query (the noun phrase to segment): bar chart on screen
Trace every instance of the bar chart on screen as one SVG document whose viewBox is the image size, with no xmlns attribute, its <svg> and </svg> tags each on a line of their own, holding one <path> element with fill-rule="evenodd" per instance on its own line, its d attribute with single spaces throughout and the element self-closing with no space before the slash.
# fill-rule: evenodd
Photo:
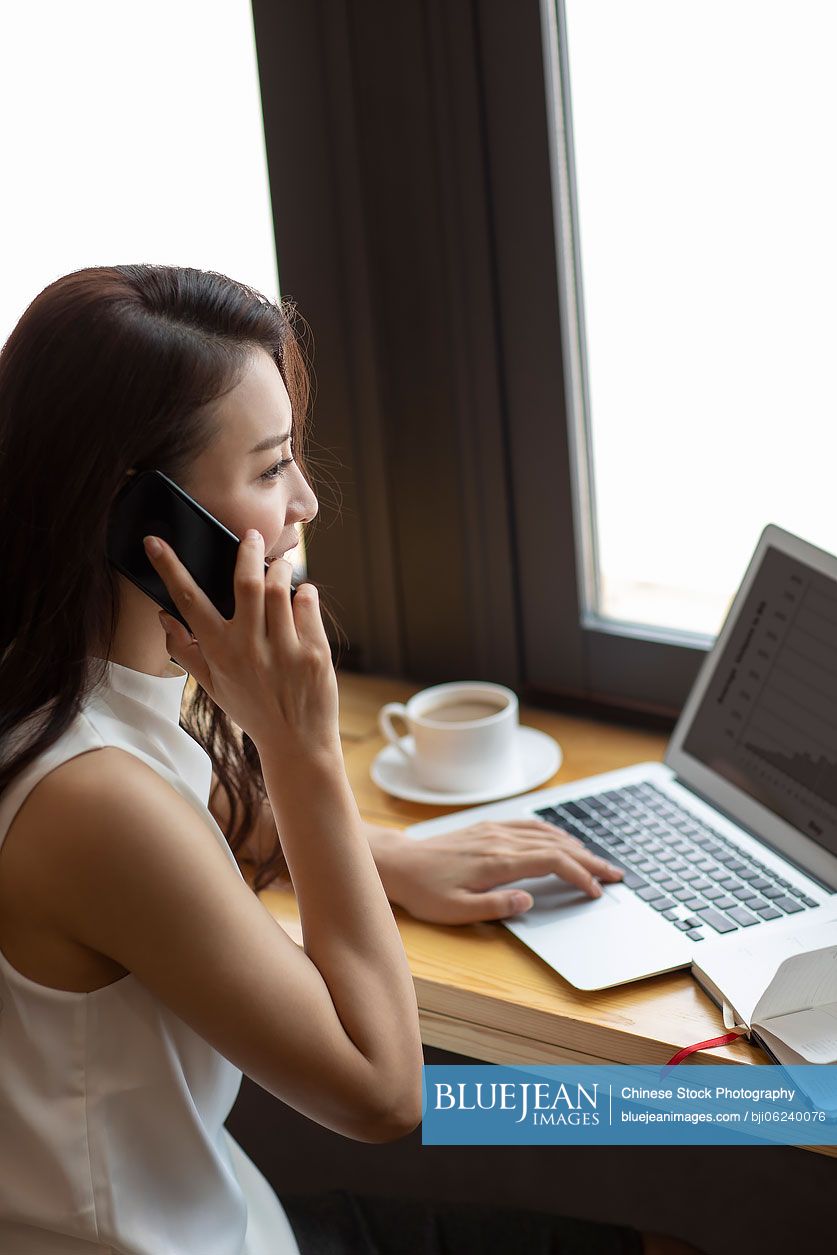
<svg viewBox="0 0 837 1255">
<path fill-rule="evenodd" d="M 730 637 L 707 703 L 683 747 L 734 783 L 744 788 L 798 827 L 821 840 L 828 831 L 837 839 L 837 598 L 832 581 L 810 568 L 803 567 L 775 549 L 766 553 L 762 577 L 750 593 L 737 629 Z"/>
</svg>

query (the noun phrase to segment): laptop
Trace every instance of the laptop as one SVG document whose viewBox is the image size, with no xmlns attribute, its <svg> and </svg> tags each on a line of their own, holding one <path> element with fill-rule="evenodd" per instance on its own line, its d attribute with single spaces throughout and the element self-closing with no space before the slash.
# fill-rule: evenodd
<svg viewBox="0 0 837 1255">
<path fill-rule="evenodd" d="M 706 941 L 739 946 L 742 940 L 837 914 L 837 558 L 772 523 L 765 528 L 714 645 L 706 657 L 670 739 L 663 762 L 647 762 L 413 824 L 404 833 L 417 840 L 486 820 L 538 818 L 580 838 L 590 850 L 625 869 L 621 882 L 602 882 L 603 894 L 597 900 L 555 875 L 513 881 L 535 898 L 530 910 L 501 923 L 578 989 L 600 989 L 692 965 Z"/>
</svg>

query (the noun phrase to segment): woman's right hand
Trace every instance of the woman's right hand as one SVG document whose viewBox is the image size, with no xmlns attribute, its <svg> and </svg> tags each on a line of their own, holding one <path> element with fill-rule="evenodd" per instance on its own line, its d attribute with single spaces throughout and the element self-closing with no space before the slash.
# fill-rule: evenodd
<svg viewBox="0 0 837 1255">
<path fill-rule="evenodd" d="M 316 585 L 301 583 L 292 600 L 290 593 L 292 566 L 283 559 L 275 560 L 264 570 L 264 538 L 257 532 L 247 531 L 239 546 L 234 574 L 235 612 L 229 621 L 221 615 L 168 544 L 159 538 L 161 550 L 155 555 L 143 541 L 148 558 L 165 585 L 177 609 L 191 626 L 193 636 L 176 620 L 160 611 L 169 655 L 193 676 L 234 722 L 248 734 L 259 750 L 266 746 L 297 757 L 312 752 L 341 752 L 338 723 L 338 687 L 329 645 L 321 615 Z"/>
</svg>

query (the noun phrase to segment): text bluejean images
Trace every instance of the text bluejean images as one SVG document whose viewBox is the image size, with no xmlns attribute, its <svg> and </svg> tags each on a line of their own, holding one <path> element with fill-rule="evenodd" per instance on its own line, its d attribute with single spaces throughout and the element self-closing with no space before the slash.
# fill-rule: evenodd
<svg viewBox="0 0 837 1255">
<path fill-rule="evenodd" d="M 837 1065 L 761 1066 L 713 1065 L 529 1065 L 424 1065 L 422 1139 L 424 1145 L 535 1144 L 761 1144 L 837 1145 Z"/>
</svg>

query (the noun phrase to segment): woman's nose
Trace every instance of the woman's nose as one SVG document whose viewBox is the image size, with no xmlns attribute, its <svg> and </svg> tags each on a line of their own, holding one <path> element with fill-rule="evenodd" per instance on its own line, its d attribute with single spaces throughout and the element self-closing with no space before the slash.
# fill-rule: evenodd
<svg viewBox="0 0 837 1255">
<path fill-rule="evenodd" d="M 315 495 L 311 492 L 307 512 L 301 516 L 300 521 L 304 524 L 310 523 L 317 515 L 319 507 L 318 501 Z"/>
</svg>

